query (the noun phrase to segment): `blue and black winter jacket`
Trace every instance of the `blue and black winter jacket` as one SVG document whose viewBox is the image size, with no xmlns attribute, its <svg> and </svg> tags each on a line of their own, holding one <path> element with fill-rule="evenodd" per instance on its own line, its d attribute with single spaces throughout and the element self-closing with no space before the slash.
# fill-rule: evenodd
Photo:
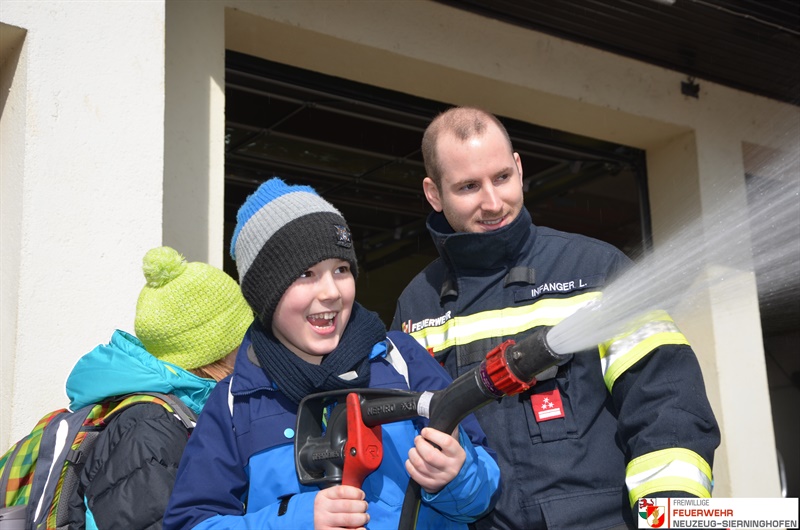
<svg viewBox="0 0 800 530">
<path fill-rule="evenodd" d="M 313 503 L 319 488 L 299 484 L 294 461 L 294 445 L 297 405 L 285 397 L 257 364 L 247 334 L 240 348 L 233 376 L 220 382 L 210 398 L 186 449 L 164 522 L 167 529 L 264 529 L 313 528 Z M 468 416 L 460 426 L 460 441 L 466 452 L 467 458 L 460 472 L 451 483 L 434 496 L 423 492 L 417 528 L 462 529 L 490 509 L 499 484 L 499 470 L 491 452 L 487 449 L 485 437 L 473 416 Z M 404 465 L 415 436 L 427 422 L 421 418 L 382 425 L 383 459 L 380 467 L 366 478 L 362 486 L 368 503 L 369 529 L 397 529 L 408 480 Z M 387 359 L 387 343 L 381 342 L 372 350 L 370 388 L 436 390 L 446 387 L 452 380 L 437 362 L 409 336 L 391 331 L 389 337 L 399 351 L 408 368 L 408 382 Z M 281 500 L 291 495 L 283 515 L 279 515 Z"/>
</svg>

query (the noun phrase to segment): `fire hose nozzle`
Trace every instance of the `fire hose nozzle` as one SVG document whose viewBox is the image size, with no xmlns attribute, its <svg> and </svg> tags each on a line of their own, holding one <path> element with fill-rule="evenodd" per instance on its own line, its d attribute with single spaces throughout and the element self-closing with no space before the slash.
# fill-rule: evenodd
<svg viewBox="0 0 800 530">
<path fill-rule="evenodd" d="M 488 353 L 482 367 L 488 379 L 498 392 L 504 395 L 513 395 L 525 391 L 536 383 L 536 377 L 553 366 L 559 366 L 572 359 L 572 354 L 559 354 L 553 351 L 547 344 L 546 337 L 550 327 L 539 327 L 533 333 L 518 343 L 511 340 L 506 341 Z"/>
<path fill-rule="evenodd" d="M 489 381 L 500 396 L 505 395 L 513 395 L 526 390 L 535 383 L 535 380 L 521 380 L 509 366 L 506 356 L 506 350 L 516 343 L 512 340 L 507 340 L 489 352 L 484 360 L 485 371 Z"/>
<path fill-rule="evenodd" d="M 429 398 L 429 426 L 443 432 L 452 432 L 464 417 L 481 407 L 506 395 L 515 395 L 533 386 L 537 380 L 550 377 L 544 372 L 568 362 L 573 356 L 555 353 L 547 344 L 546 337 L 549 327 L 540 327 L 518 343 L 508 340 L 491 350 L 480 365 L 463 374 L 444 389 L 431 392 L 417 392 L 398 390 L 362 388 L 356 393 L 348 390 L 330 391 L 307 396 L 299 403 L 295 441 L 295 461 L 300 484 L 324 487 L 340 483 L 359 485 L 368 474 L 380 465 L 382 454 L 380 425 L 421 416 L 420 402 L 423 397 Z M 420 485 L 410 479 L 404 501 L 398 528 L 415 528 L 421 494 Z M 324 412 L 332 406 L 326 428 L 322 427 Z"/>
</svg>

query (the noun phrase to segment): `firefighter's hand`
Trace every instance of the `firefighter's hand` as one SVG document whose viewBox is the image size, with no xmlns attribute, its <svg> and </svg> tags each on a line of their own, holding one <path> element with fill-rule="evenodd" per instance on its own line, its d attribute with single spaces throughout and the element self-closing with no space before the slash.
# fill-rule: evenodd
<svg viewBox="0 0 800 530">
<path fill-rule="evenodd" d="M 409 450 L 406 468 L 411 477 L 415 481 L 428 493 L 435 494 L 447 485 L 458 474 L 466 459 L 466 453 L 457 440 L 458 432 L 457 428 L 452 436 L 432 428 L 425 427 L 415 439 L 415 446 Z"/>
<path fill-rule="evenodd" d="M 351 486 L 339 485 L 320 490 L 315 497 L 314 504 L 314 530 L 321 530 L 345 529 L 352 530 L 364 530 L 370 516 L 366 512 L 368 503 L 364 500 L 366 496 L 361 489 Z"/>
</svg>

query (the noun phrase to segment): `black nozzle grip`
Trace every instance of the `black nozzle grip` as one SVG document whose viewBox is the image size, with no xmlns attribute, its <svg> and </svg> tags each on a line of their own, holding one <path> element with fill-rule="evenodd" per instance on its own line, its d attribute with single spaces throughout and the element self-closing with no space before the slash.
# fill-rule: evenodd
<svg viewBox="0 0 800 530">
<path fill-rule="evenodd" d="M 530 335 L 508 348 L 506 352 L 506 360 L 511 371 L 521 380 L 534 380 L 541 374 L 552 367 L 563 365 L 572 358 L 572 354 L 559 354 L 552 350 L 547 343 L 546 336 L 551 327 L 538 327 Z"/>
</svg>

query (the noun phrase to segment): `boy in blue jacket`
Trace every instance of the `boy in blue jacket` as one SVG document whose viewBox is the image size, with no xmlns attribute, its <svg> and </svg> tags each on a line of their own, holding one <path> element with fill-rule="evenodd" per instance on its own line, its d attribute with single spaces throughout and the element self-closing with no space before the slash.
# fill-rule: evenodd
<svg viewBox="0 0 800 530">
<path fill-rule="evenodd" d="M 355 302 L 356 259 L 348 226 L 339 212 L 308 186 L 290 186 L 276 177 L 262 184 L 240 208 L 230 250 L 237 264 L 242 292 L 257 316 L 239 348 L 233 376 L 220 382 L 209 399 L 181 460 L 177 480 L 164 520 L 165 529 L 302 528 L 397 529 L 409 475 L 423 488 L 417 527 L 442 529 L 463 528 L 490 510 L 499 485 L 499 469 L 473 416 L 469 416 L 453 434 L 426 427 L 423 418 L 382 425 L 383 459 L 378 469 L 367 477 L 360 488 L 342 485 L 323 489 L 300 484 L 294 466 L 294 433 L 298 403 L 309 394 L 323 391 L 368 388 L 397 388 L 415 391 L 436 390 L 446 387 L 452 380 L 427 351 L 402 332 L 387 333 L 378 316 Z"/>
</svg>

